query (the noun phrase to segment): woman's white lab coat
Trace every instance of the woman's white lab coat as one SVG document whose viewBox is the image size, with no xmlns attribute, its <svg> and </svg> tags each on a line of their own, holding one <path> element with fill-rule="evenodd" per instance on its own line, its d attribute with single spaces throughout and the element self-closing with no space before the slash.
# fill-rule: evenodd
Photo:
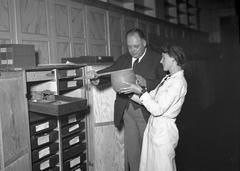
<svg viewBox="0 0 240 171">
<path fill-rule="evenodd" d="M 140 171 L 176 171 L 175 160 L 175 150 L 174 150 L 177 145 L 179 136 L 177 128 L 175 122 L 177 115 L 179 114 L 187 92 L 187 84 L 184 76 L 183 69 L 168 78 L 166 80 L 161 86 L 161 82 L 154 90 L 149 93 L 145 93 L 141 96 L 140 100 L 141 102 L 151 114 L 146 128 L 144 134 L 141 157 L 140 166 Z"/>
</svg>

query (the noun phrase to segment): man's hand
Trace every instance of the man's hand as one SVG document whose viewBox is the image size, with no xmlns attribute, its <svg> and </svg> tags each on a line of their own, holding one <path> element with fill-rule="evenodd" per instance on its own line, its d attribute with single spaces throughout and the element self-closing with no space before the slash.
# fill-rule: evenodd
<svg viewBox="0 0 240 171">
<path fill-rule="evenodd" d="M 145 79 L 146 78 L 144 78 L 141 76 L 136 74 L 136 84 L 137 84 L 142 87 L 147 87 L 147 83 Z"/>
<path fill-rule="evenodd" d="M 96 86 L 99 84 L 100 80 L 98 78 L 98 73 L 97 75 L 96 71 L 92 70 L 86 72 L 86 77 L 90 79 L 91 83 Z"/>
</svg>

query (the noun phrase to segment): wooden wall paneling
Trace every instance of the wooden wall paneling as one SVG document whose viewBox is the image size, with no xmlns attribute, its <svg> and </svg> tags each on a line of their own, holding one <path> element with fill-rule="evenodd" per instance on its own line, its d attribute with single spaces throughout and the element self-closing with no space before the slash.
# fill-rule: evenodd
<svg viewBox="0 0 240 171">
<path fill-rule="evenodd" d="M 69 37 L 69 23 L 68 6 L 65 4 L 59 4 L 59 2 L 55 1 L 54 5 L 55 9 L 55 27 L 56 37 L 67 37 L 65 38 Z"/>
<path fill-rule="evenodd" d="M 72 49 L 73 53 L 73 55 L 71 56 L 76 57 L 87 55 L 86 54 L 86 42 L 80 42 L 76 41 L 78 42 L 73 42 L 72 47 L 73 51 Z"/>
<path fill-rule="evenodd" d="M 125 16 L 124 19 L 124 34 L 129 30 L 133 28 L 136 28 L 137 26 L 137 19 L 133 17 L 127 16 Z"/>
<path fill-rule="evenodd" d="M 49 5 L 47 0 L 35 0 L 31 1 L 23 0 L 17 0 L 16 6 L 17 20 L 18 27 L 16 27 L 16 29 L 18 37 L 17 36 L 18 43 L 29 44 L 34 44 L 36 53 L 35 57 L 37 58 L 37 64 L 46 64 L 50 63 L 52 54 L 50 45 L 51 41 L 50 31 L 49 27 L 49 20 L 48 5 Z"/>
<path fill-rule="evenodd" d="M 17 72 L 1 72 L 0 85 L 0 97 L 1 111 L 0 118 L 1 116 L 0 122 L 1 121 L 0 125 L 1 129 L 0 145 L 1 158 L 0 160 L 2 168 L 5 168 L 5 170 L 14 170 L 14 168 L 18 168 L 15 170 L 22 170 L 29 171 L 31 170 L 30 141 L 30 135 L 28 123 L 29 119 L 28 118 L 26 92 L 25 75 L 23 71 Z"/>
<path fill-rule="evenodd" d="M 123 16 L 121 14 L 112 12 L 109 12 L 109 30 L 110 48 L 110 55 L 114 57 L 114 59 L 116 59 L 122 54 L 124 37 L 123 28 Z"/>
<path fill-rule="evenodd" d="M 35 51 L 37 64 L 49 64 L 50 62 L 50 54 L 49 49 L 50 47 L 49 42 L 44 39 L 42 41 L 40 40 L 22 40 L 22 43 L 25 44 L 33 44 L 35 47 Z"/>
<path fill-rule="evenodd" d="M 78 4 L 78 6 L 71 7 L 70 11 L 71 13 L 71 21 L 70 25 L 71 23 L 72 37 L 75 38 L 84 39 L 85 37 L 85 25 L 84 27 L 85 22 L 84 20 L 85 16 L 85 12 L 83 6 L 80 4 Z M 76 8 L 77 7 L 79 8 Z"/>
<path fill-rule="evenodd" d="M 83 5 L 78 3 L 74 3 L 73 6 L 70 7 L 70 14 L 71 20 L 70 24 L 71 32 L 71 45 L 72 56 L 74 57 L 83 56 L 87 54 L 86 51 L 86 24 L 85 19 L 86 15 L 85 14 L 85 10 Z"/>
<path fill-rule="evenodd" d="M 16 42 L 16 36 L 14 28 L 15 27 L 14 18 L 14 3 L 13 1 L 5 0 L 0 0 L 0 43 L 12 43 Z"/>
<path fill-rule="evenodd" d="M 133 28 L 136 28 L 137 26 L 137 19 L 133 17 L 128 16 L 124 16 L 124 25 L 123 29 L 124 33 L 124 37 L 125 37 L 127 31 Z M 126 53 L 128 51 L 126 46 L 126 42 L 124 41 L 126 41 L 124 38 L 123 44 L 124 45 L 123 48 L 123 52 Z"/>
<path fill-rule="evenodd" d="M 61 63 L 61 59 L 64 58 L 66 58 L 71 56 L 70 53 L 70 42 L 66 40 L 67 41 L 61 41 L 57 40 L 56 45 L 56 54 L 54 59 L 54 63 Z"/>
<path fill-rule="evenodd" d="M 139 22 L 137 22 L 138 28 L 142 30 L 145 36 L 147 41 L 148 41 L 148 25 L 147 21 L 145 21 L 140 19 L 136 20 Z"/>
<path fill-rule="evenodd" d="M 45 37 L 48 33 L 47 25 L 46 6 L 46 1 L 44 0 L 34 0 L 30 1 L 26 0 L 21 0 L 17 2 L 19 2 L 20 14 L 21 29 L 21 33 L 31 34 L 40 35 L 45 35 Z"/>
<path fill-rule="evenodd" d="M 50 34 L 51 38 L 50 42 L 50 46 L 52 50 L 52 56 L 50 59 L 50 63 L 61 63 L 61 58 L 66 57 L 70 57 L 71 55 L 70 42 L 70 34 L 71 32 L 69 24 L 69 20 L 70 15 L 69 8 L 70 2 L 66 1 L 56 0 L 50 0 L 49 3 L 48 11 L 49 15 Z"/>
<path fill-rule="evenodd" d="M 159 31 L 158 24 L 153 22 L 148 22 L 148 34 L 151 33 L 159 35 Z"/>
<path fill-rule="evenodd" d="M 12 42 L 10 39 L 4 38 L 0 38 L 0 44 L 8 44 Z"/>
<path fill-rule="evenodd" d="M 87 54 L 90 55 L 109 55 L 108 48 L 108 42 L 107 23 L 107 11 L 102 9 L 96 8 L 97 7 L 86 6 L 86 12 L 87 18 L 86 16 L 87 40 Z"/>
</svg>

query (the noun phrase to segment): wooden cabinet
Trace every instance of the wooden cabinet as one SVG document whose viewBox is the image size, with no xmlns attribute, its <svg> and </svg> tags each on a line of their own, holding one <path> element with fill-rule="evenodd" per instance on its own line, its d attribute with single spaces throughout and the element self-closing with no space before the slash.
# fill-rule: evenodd
<svg viewBox="0 0 240 171">
<path fill-rule="evenodd" d="M 198 15 L 199 10 L 197 0 L 165 0 L 165 16 L 166 20 L 172 23 L 179 24 L 195 29 L 198 29 L 199 25 L 198 27 L 199 13 Z"/>
<path fill-rule="evenodd" d="M 113 121 L 114 102 L 116 95 L 110 84 L 102 85 L 96 86 L 98 87 L 93 86 L 90 82 L 86 82 L 86 93 L 88 101 L 90 108 L 90 113 L 88 116 L 88 133 L 89 141 L 88 139 L 89 145 L 89 171 L 124 171 L 124 138 L 123 136 L 124 132 L 119 130 L 115 128 Z M 99 70 L 107 66 L 105 65 L 97 66 L 89 66 L 85 67 L 86 71 L 94 69 L 95 70 Z"/>
<path fill-rule="evenodd" d="M 69 66 L 62 64 L 64 65 L 38 67 L 26 70 L 27 83 L 29 103 L 29 112 L 31 132 L 32 163 L 33 170 L 51 169 L 55 171 L 64 171 L 81 169 L 83 171 L 87 170 L 88 153 L 87 148 L 88 147 L 86 125 L 87 101 L 85 98 L 85 93 L 83 89 L 84 81 L 83 79 L 84 75 L 82 66 Z M 38 97 L 41 98 L 41 93 L 47 90 L 52 92 L 59 101 L 56 101 L 56 104 L 52 103 L 44 103 L 38 102 Z M 59 102 L 63 102 L 64 108 L 63 107 L 57 109 L 55 105 Z"/>
<path fill-rule="evenodd" d="M 0 171 L 14 171 L 18 170 L 31 171 L 31 158 L 30 143 L 29 132 L 28 115 L 27 106 L 26 91 L 25 74 L 21 70 L 16 72 L 0 72 L 0 109 L 1 107 L 0 116 Z"/>
</svg>

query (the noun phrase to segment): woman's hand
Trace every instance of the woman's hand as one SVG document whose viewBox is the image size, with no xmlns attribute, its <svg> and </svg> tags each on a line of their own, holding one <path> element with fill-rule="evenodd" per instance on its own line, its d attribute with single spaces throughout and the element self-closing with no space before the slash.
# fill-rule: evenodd
<svg viewBox="0 0 240 171">
<path fill-rule="evenodd" d="M 137 94 L 137 95 L 141 93 L 142 88 L 138 85 L 137 84 L 125 83 L 127 86 L 128 87 L 122 88 L 120 89 L 119 93 L 129 94 L 132 93 Z"/>
<path fill-rule="evenodd" d="M 140 85 L 142 87 L 147 87 L 147 84 L 145 78 L 144 78 L 141 76 L 136 74 L 136 84 Z"/>
</svg>

